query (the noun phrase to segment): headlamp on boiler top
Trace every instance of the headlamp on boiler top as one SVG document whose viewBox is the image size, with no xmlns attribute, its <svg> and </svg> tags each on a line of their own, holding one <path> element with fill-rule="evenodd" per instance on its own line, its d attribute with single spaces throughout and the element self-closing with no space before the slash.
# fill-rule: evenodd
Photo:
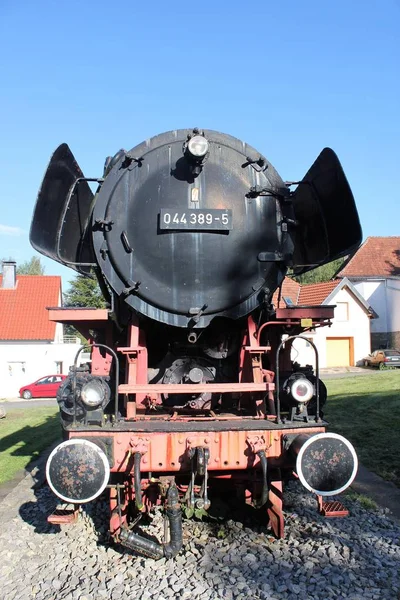
<svg viewBox="0 0 400 600">
<path fill-rule="evenodd" d="M 187 150 L 191 156 L 196 159 L 200 159 L 205 157 L 208 152 L 209 148 L 209 142 L 204 136 L 200 135 L 195 135 L 191 137 L 187 144 Z"/>
</svg>

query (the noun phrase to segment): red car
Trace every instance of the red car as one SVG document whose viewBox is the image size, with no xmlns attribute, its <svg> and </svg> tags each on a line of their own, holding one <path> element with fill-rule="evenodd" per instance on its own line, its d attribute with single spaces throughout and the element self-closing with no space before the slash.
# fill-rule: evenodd
<svg viewBox="0 0 400 600">
<path fill-rule="evenodd" d="M 66 375 L 56 374 L 58 375 L 49 375 L 41 378 L 33 383 L 24 386 L 20 388 L 19 393 L 20 397 L 25 399 L 29 399 L 33 397 L 56 397 L 58 389 L 66 377 Z"/>
</svg>

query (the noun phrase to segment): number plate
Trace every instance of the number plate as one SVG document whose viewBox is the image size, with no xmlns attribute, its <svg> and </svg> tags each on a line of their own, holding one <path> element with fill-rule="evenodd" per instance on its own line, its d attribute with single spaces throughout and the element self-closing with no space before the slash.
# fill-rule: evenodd
<svg viewBox="0 0 400 600">
<path fill-rule="evenodd" d="M 160 229 L 177 230 L 232 230 L 232 209 L 190 209 L 184 210 L 178 209 L 161 209 L 160 214 Z"/>
</svg>

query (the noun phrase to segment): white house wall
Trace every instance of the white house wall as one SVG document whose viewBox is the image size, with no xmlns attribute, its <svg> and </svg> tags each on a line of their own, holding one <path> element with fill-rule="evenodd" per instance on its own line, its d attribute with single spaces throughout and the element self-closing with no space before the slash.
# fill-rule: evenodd
<svg viewBox="0 0 400 600">
<path fill-rule="evenodd" d="M 327 338 L 353 338 L 354 358 L 354 364 L 370 353 L 371 349 L 370 332 L 370 320 L 365 309 L 346 288 L 341 288 L 328 304 L 335 304 L 338 302 L 344 302 L 348 303 L 348 321 L 337 321 L 334 317 L 331 327 L 326 327 L 316 328 L 314 333 L 305 333 L 304 335 L 312 340 L 318 349 L 320 368 L 325 368 L 327 364 L 326 341 Z M 302 340 L 296 340 L 293 346 L 291 357 L 302 365 L 311 364 L 315 367 L 315 355 L 311 346 Z"/>
<path fill-rule="evenodd" d="M 22 342 L 2 342 L 0 345 L 0 398 L 10 398 L 18 396 L 18 391 L 21 386 L 32 382 L 46 375 L 57 374 L 57 363 L 62 363 L 62 373 L 68 374 L 69 368 L 73 364 L 75 356 L 80 347 L 80 344 L 62 344 L 41 342 L 20 343 Z"/>
<path fill-rule="evenodd" d="M 380 280 L 356 281 L 352 281 L 353 285 L 365 300 L 373 309 L 377 313 L 378 318 L 371 320 L 371 333 L 386 332 L 391 329 L 388 329 L 388 309 L 385 280 L 381 279 Z"/>
<path fill-rule="evenodd" d="M 64 335 L 64 328 L 63 324 L 59 323 L 56 323 L 55 331 L 55 335 L 54 342 L 58 344 L 62 344 L 63 343 Z"/>
<path fill-rule="evenodd" d="M 387 302 L 388 318 L 389 331 L 394 332 L 400 332 L 400 281 L 395 279 L 387 279 L 386 282 Z"/>
</svg>

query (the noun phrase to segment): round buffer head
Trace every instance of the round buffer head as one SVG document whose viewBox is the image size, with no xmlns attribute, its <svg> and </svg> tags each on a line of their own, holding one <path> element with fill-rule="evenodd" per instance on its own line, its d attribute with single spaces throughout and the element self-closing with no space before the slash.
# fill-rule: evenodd
<svg viewBox="0 0 400 600">
<path fill-rule="evenodd" d="M 61 443 L 51 452 L 46 465 L 46 475 L 49 486 L 58 497 L 69 503 L 84 503 L 89 502 L 100 495 L 108 484 L 110 473 L 110 468 L 108 460 L 104 452 L 94 443 L 86 439 L 74 438 Z"/>
<path fill-rule="evenodd" d="M 302 446 L 299 452 L 296 463 L 296 471 L 303 486 L 313 493 L 324 496 L 331 496 L 343 492 L 353 481 L 356 475 L 358 467 L 358 459 L 353 446 L 345 437 L 335 433 L 320 433 L 310 437 Z"/>
</svg>

